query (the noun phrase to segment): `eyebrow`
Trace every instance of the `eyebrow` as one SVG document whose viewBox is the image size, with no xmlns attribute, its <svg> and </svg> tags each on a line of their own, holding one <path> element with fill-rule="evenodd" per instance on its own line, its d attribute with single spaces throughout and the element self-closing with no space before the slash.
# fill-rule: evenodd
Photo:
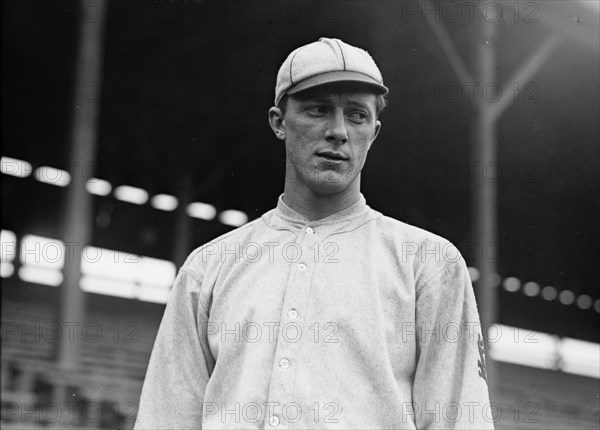
<svg viewBox="0 0 600 430">
<path fill-rule="evenodd" d="M 305 99 L 298 100 L 304 103 L 308 103 L 312 102 L 328 104 L 334 104 L 333 96 L 323 95 L 313 95 L 315 96 L 310 96 Z M 350 97 L 348 99 L 348 103 L 355 106 L 369 109 L 368 108 L 368 105 L 369 104 L 354 98 Z"/>
<path fill-rule="evenodd" d="M 349 98 L 348 100 L 349 104 L 365 108 L 369 108 L 368 103 L 360 101 L 355 99 Z"/>
</svg>

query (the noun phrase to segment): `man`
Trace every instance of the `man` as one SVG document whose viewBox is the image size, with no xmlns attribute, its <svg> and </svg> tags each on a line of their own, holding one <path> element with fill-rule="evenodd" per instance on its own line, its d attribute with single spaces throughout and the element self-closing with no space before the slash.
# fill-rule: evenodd
<svg viewBox="0 0 600 430">
<path fill-rule="evenodd" d="M 378 115 L 385 105 L 383 96 L 387 91 L 378 68 L 367 52 L 336 39 L 323 38 L 293 51 L 278 72 L 274 107 L 269 110 L 269 122 L 277 138 L 285 143 L 287 164 L 284 191 L 274 210 L 194 251 L 180 270 L 163 318 L 146 375 L 136 428 L 446 428 L 493 428 L 489 403 L 479 321 L 472 288 L 464 260 L 446 239 L 387 217 L 369 208 L 360 192 L 360 174 L 368 152 L 382 127 Z"/>
</svg>

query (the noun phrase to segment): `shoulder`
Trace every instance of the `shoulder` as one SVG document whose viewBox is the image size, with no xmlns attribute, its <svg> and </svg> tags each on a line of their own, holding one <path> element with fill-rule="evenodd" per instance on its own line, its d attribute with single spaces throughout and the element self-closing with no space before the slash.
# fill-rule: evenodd
<svg viewBox="0 0 600 430">
<path fill-rule="evenodd" d="M 376 219 L 377 227 L 381 230 L 383 235 L 402 257 L 403 262 L 407 262 L 412 265 L 416 279 L 425 280 L 436 275 L 452 272 L 461 271 L 467 268 L 463 258 L 457 247 L 449 240 L 435 233 L 393 218 L 380 214 Z"/>
<path fill-rule="evenodd" d="M 260 226 L 263 222 L 261 218 L 257 219 L 217 237 L 195 249 L 190 253 L 181 269 L 196 274 L 204 272 L 208 266 L 216 266 L 222 259 L 219 257 L 225 252 L 235 252 L 248 241 L 248 238 L 251 237 L 256 228 Z"/>
<path fill-rule="evenodd" d="M 453 246 L 451 242 L 445 238 L 435 233 L 399 220 L 382 214 L 373 210 L 377 214 L 376 221 L 378 227 L 395 239 L 407 244 L 413 244 L 422 248 L 427 245 L 442 246 Z"/>
</svg>

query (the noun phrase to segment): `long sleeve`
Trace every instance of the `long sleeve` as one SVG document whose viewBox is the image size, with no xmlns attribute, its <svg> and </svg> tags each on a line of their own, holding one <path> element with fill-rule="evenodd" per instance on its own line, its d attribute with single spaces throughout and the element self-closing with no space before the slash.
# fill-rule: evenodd
<svg viewBox="0 0 600 430">
<path fill-rule="evenodd" d="M 413 388 L 413 410 L 416 427 L 420 429 L 447 428 L 466 429 L 470 428 L 485 429 L 494 428 L 493 420 L 495 411 L 490 406 L 480 322 L 472 286 L 466 265 L 462 257 L 454 262 L 445 262 L 444 267 L 432 273 L 417 286 L 416 308 L 417 336 L 417 365 Z"/>
<path fill-rule="evenodd" d="M 202 407 L 205 389 L 214 365 L 214 361 L 209 349 L 205 331 L 199 329 L 206 324 L 208 307 L 201 297 L 201 279 L 184 267 L 180 271 L 176 279 L 167 304 L 150 359 L 142 391 L 135 429 L 198 429 L 202 427 Z"/>
</svg>

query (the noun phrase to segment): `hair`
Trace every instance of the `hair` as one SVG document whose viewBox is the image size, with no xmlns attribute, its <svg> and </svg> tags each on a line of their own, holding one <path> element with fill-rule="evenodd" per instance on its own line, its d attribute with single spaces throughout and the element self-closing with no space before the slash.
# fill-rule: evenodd
<svg viewBox="0 0 600 430">
<path fill-rule="evenodd" d="M 289 97 L 302 100 L 312 96 L 317 93 L 323 90 L 319 87 L 312 89 L 308 89 L 293 95 L 284 94 L 279 103 L 277 107 L 281 110 L 283 116 L 285 116 L 287 105 L 288 99 Z M 387 101 L 384 94 L 376 94 L 376 116 L 377 118 L 387 105 Z M 341 89 L 349 88 L 349 86 L 342 83 L 340 83 L 335 85 Z"/>
</svg>

